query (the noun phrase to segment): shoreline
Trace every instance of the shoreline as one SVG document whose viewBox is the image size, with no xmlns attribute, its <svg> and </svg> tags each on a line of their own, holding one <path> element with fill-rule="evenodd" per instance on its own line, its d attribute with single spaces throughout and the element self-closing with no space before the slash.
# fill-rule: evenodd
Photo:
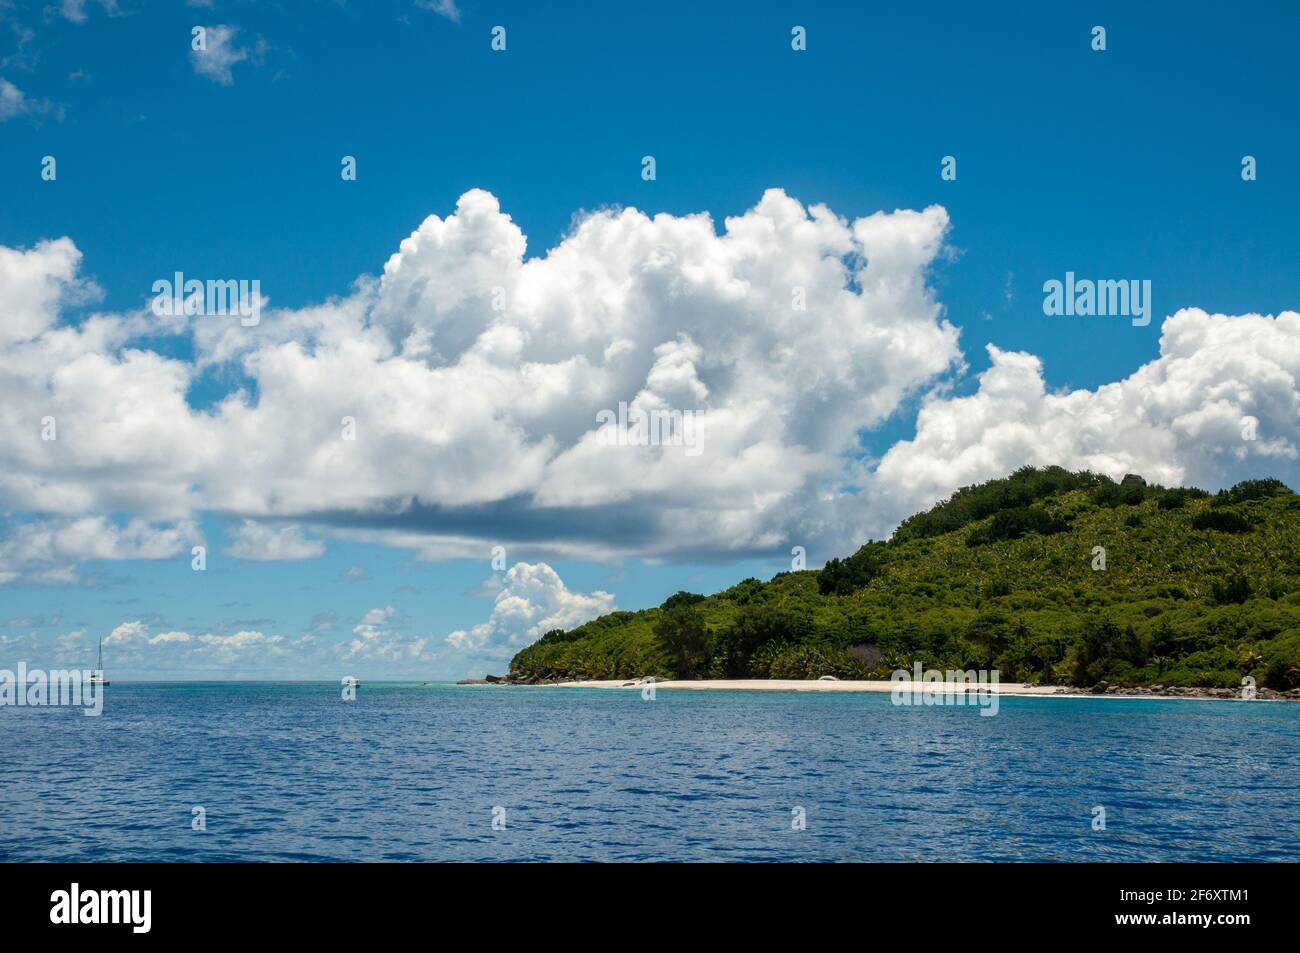
<svg viewBox="0 0 1300 953">
<path fill-rule="evenodd" d="M 984 690 L 1006 697 L 1110 698 L 1136 698 L 1182 700 L 1244 700 L 1239 689 L 1224 688 L 1151 686 L 1130 688 L 1103 684 L 1090 689 L 1073 686 L 1046 686 L 1021 683 L 1001 683 L 992 685 L 909 682 L 885 680 L 715 679 L 685 680 L 654 680 L 655 690 L 716 691 L 784 691 L 826 693 L 892 693 L 901 683 L 909 693 L 935 690 L 974 693 Z M 456 684 L 639 690 L 649 683 L 639 679 L 579 679 L 549 680 L 537 679 L 513 680 L 508 677 L 491 677 L 486 679 L 466 679 Z M 1300 689 L 1283 692 L 1260 687 L 1254 701 L 1300 701 Z"/>
</svg>

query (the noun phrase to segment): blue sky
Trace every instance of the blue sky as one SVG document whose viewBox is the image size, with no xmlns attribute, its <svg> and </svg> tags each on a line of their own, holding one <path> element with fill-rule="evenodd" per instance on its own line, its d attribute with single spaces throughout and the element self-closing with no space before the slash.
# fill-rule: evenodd
<svg viewBox="0 0 1300 953">
<path fill-rule="evenodd" d="M 1164 317 L 1186 307 L 1228 315 L 1276 315 L 1300 302 L 1295 226 L 1300 208 L 1295 5 L 1266 3 L 1235 11 L 1211 4 L 908 4 L 906 11 L 855 4 L 481 4 L 466 0 L 440 13 L 413 3 L 91 3 L 0 5 L 0 77 L 23 98 L 0 114 L 0 245 L 22 250 L 66 235 L 81 253 L 79 275 L 99 286 L 98 298 L 64 300 L 60 322 L 145 308 L 154 280 L 173 274 L 259 277 L 273 308 L 302 309 L 351 295 L 358 276 L 375 275 L 428 215 L 449 216 L 467 190 L 486 189 L 527 238 L 527 259 L 559 245 L 585 211 L 634 207 L 650 214 L 710 214 L 716 226 L 755 207 L 770 187 L 850 221 L 878 212 L 942 205 L 950 219 L 942 250 L 924 269 L 938 316 L 959 330 L 959 358 L 861 429 L 861 447 L 839 454 L 873 461 L 917 434 L 916 411 L 928 394 L 972 395 L 991 360 L 984 345 L 1038 356 L 1047 388 L 1096 391 L 1157 358 Z M 152 632 L 277 635 L 283 654 L 166 655 L 120 637 L 121 677 L 331 677 L 344 662 L 327 649 L 348 639 L 373 609 L 391 637 L 442 646 L 448 633 L 485 622 L 495 606 L 487 533 L 481 558 L 422 559 L 410 546 L 333 537 L 310 520 L 294 520 L 327 546 L 319 558 L 251 561 L 219 556 L 229 526 L 255 514 L 201 505 L 190 515 L 212 550 L 206 573 L 191 572 L 187 545 L 162 559 L 76 559 L 75 581 L 45 582 L 22 575 L 0 589 L 0 659 L 76 663 L 97 638 L 138 620 Z M 670 546 L 654 559 L 538 552 L 571 593 L 607 592 L 620 609 L 654 605 L 679 588 L 709 591 L 787 567 L 792 535 L 762 544 Z M 1116 320 L 1070 325 L 1042 314 L 1042 281 L 1066 274 L 1151 280 L 1155 317 L 1147 328 Z M 479 674 L 489 657 L 442 651 L 436 656 L 349 659 L 356 674 L 427 677 Z M 8 526 L 99 515 L 121 526 L 138 514 L 126 506 L 41 509 L 26 499 L 0 497 Z M 192 26 L 237 25 L 228 79 L 196 68 L 189 49 Z M 242 384 L 255 401 L 259 384 L 234 364 L 205 369 L 184 392 L 192 409 L 205 411 Z M 135 340 L 163 357 L 193 361 L 196 343 L 173 333 Z M 1204 466 L 1184 444 L 1177 472 L 1207 483 L 1237 469 Z M 1270 459 L 1241 466 L 1290 478 L 1296 462 L 1277 448 Z M 315 630 L 321 651 L 295 655 L 284 647 Z M 838 553 L 828 541 L 808 540 L 812 565 Z M 357 157 L 357 181 L 340 180 L 341 156 Z M 942 156 L 957 158 L 957 181 L 939 179 Z M 57 157 L 57 181 L 41 181 L 41 158 Z M 791 50 L 792 26 L 807 27 L 807 51 Z M 490 30 L 505 25 L 507 50 L 490 50 Z M 1242 181 L 1241 160 L 1255 155 L 1259 179 Z M 1090 49 L 1092 26 L 1106 27 L 1106 51 Z M 657 160 L 655 181 L 640 177 L 645 154 Z"/>
</svg>

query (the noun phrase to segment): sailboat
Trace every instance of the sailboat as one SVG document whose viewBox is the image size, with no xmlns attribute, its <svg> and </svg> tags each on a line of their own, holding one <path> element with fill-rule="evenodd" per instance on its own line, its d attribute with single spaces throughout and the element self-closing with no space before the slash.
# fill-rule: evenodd
<svg viewBox="0 0 1300 953">
<path fill-rule="evenodd" d="M 99 652 L 97 669 L 91 673 L 88 679 L 89 684 L 106 686 L 112 683 L 104 679 L 103 672 L 102 649 L 102 638 L 99 641 Z"/>
</svg>

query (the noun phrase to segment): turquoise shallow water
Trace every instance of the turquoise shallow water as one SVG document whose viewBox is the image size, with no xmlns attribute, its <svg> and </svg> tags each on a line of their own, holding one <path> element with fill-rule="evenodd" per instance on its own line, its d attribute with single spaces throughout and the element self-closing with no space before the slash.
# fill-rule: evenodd
<svg viewBox="0 0 1300 953">
<path fill-rule="evenodd" d="M 895 708 L 886 695 L 663 691 L 650 703 L 634 691 L 363 684 L 356 702 L 344 703 L 335 684 L 228 684 L 112 684 L 99 719 L 72 709 L 0 708 L 0 858 L 7 860 L 1084 860 L 1300 861 L 1300 704 L 1125 699 L 1003 699 L 997 717 L 981 717 L 975 708 Z M 191 828 L 194 806 L 205 808 L 206 832 Z M 1096 806 L 1106 810 L 1106 831 L 1091 829 Z M 794 808 L 802 808 L 806 829 L 793 830 Z M 504 808 L 504 829 L 493 830 L 494 808 Z"/>
</svg>

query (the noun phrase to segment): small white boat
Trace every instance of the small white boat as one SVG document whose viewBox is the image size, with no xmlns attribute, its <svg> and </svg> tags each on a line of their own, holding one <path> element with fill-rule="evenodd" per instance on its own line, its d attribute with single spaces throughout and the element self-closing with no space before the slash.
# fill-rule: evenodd
<svg viewBox="0 0 1300 953">
<path fill-rule="evenodd" d="M 111 683 L 103 677 L 102 647 L 102 638 L 99 642 L 99 651 L 97 669 L 91 673 L 88 679 L 88 684 L 107 686 Z"/>
</svg>

